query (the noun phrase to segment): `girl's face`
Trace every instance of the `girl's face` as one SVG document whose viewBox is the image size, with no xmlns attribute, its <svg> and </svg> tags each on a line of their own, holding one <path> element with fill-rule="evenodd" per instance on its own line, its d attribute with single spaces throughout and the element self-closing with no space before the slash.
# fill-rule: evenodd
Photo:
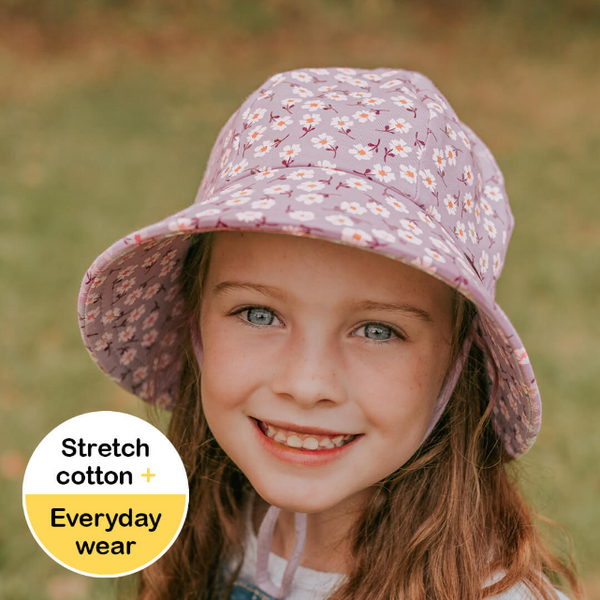
<svg viewBox="0 0 600 600">
<path fill-rule="evenodd" d="M 217 235 L 205 283 L 200 322 L 204 353 L 201 383 L 202 402 L 207 421 L 218 443 L 248 478 L 263 500 L 287 510 L 309 513 L 321 512 L 362 498 L 371 486 L 402 466 L 418 448 L 426 430 L 448 365 L 452 330 L 450 288 L 426 273 L 375 253 L 337 243 L 289 235 L 252 232 L 224 232 Z M 256 421 L 288 423 L 290 428 L 318 428 L 334 433 L 360 435 L 345 448 L 307 453 L 269 440 L 258 428 Z M 287 440 L 292 444 L 310 437 L 303 435 Z M 396 309 L 375 304 L 395 304 Z"/>
</svg>

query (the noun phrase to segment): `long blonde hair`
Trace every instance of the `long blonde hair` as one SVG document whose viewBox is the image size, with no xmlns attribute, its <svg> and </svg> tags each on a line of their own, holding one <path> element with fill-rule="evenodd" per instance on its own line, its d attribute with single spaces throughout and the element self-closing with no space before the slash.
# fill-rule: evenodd
<svg viewBox="0 0 600 600">
<path fill-rule="evenodd" d="M 512 480 L 509 470 L 511 458 L 504 453 L 490 421 L 491 409 L 483 350 L 474 343 L 448 406 L 428 440 L 406 464 L 376 484 L 375 491 L 351 530 L 353 569 L 329 600 L 401 600 L 471 600 L 488 598 L 522 582 L 544 600 L 556 597 L 544 573 L 554 585 L 567 580 L 577 600 L 584 599 L 572 558 L 561 560 L 550 551 L 534 527 L 534 517 Z M 181 328 L 183 361 L 178 398 L 173 409 L 168 435 L 185 463 L 190 489 L 188 518 L 176 542 L 162 558 L 139 574 L 138 600 L 226 600 L 240 569 L 245 549 L 245 511 L 254 489 L 242 471 L 231 461 L 213 437 L 203 413 L 200 392 L 200 371 L 193 353 L 187 324 L 190 315 L 197 315 L 216 232 L 194 235 L 181 276 L 186 308 L 175 327 Z M 452 365 L 477 308 L 461 294 L 453 290 L 453 320 Z M 226 563 L 239 565 L 229 578 L 220 576 Z M 505 575 L 500 581 L 484 589 L 485 582 L 497 572 Z"/>
</svg>

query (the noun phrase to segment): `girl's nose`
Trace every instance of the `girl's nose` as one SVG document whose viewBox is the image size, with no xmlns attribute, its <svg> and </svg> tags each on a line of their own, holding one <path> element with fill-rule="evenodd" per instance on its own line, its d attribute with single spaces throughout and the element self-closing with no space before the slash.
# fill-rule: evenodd
<svg viewBox="0 0 600 600">
<path fill-rule="evenodd" d="M 335 347 L 335 343 L 330 338 L 316 334 L 304 333 L 290 336 L 289 343 L 278 358 L 279 367 L 275 369 L 271 384 L 272 393 L 282 396 L 288 396 L 304 408 L 308 408 L 320 402 L 341 403 L 346 398 L 344 365 L 340 349 Z"/>
</svg>

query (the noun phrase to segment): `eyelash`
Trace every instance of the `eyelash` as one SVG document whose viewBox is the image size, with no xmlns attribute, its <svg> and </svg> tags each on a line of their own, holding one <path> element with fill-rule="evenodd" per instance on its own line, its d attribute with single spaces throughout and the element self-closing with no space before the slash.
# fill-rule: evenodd
<svg viewBox="0 0 600 600">
<path fill-rule="evenodd" d="M 397 337 L 386 340 L 376 340 L 365 337 L 368 341 L 378 345 L 387 344 L 406 340 L 406 337 L 399 331 L 395 328 L 380 322 L 368 322 L 359 326 L 359 329 L 371 325 L 377 325 L 389 330 Z M 251 309 L 257 309 L 266 311 L 271 313 L 281 320 L 275 311 L 265 306 L 255 305 L 250 305 L 238 309 L 228 315 L 235 316 L 244 324 L 256 328 L 264 328 L 264 325 L 257 325 L 241 317 L 240 314 Z"/>
</svg>

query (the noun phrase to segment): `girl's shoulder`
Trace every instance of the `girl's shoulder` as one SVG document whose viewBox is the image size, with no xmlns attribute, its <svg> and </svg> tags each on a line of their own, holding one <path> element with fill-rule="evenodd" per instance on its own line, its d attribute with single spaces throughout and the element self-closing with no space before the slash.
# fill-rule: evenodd
<svg viewBox="0 0 600 600">
<path fill-rule="evenodd" d="M 489 598 L 488 600 L 538 600 L 537 596 L 533 594 L 525 584 L 521 582 L 502 593 Z M 570 600 L 566 595 L 556 588 L 555 592 L 559 600 Z"/>
</svg>

